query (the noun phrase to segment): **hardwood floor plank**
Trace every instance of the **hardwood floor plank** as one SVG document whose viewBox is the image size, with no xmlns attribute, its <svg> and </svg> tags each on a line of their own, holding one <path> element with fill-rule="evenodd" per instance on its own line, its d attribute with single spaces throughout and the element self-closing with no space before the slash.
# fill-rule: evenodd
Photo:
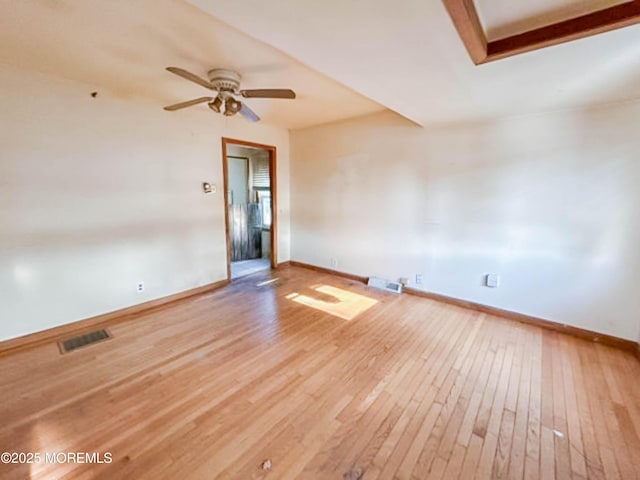
<svg viewBox="0 0 640 480">
<path fill-rule="evenodd" d="M 503 413 L 502 422 L 498 438 L 498 444 L 494 460 L 491 477 L 495 479 L 507 478 L 508 474 L 508 470 L 515 418 L 515 414 L 512 410 L 505 409 Z"/>
<path fill-rule="evenodd" d="M 415 426 L 407 433 L 405 433 L 420 406 L 429 407 L 437 392 L 436 388 L 432 384 L 433 380 L 443 362 L 442 356 L 446 354 L 446 347 L 451 341 L 455 342 L 462 331 L 462 324 L 458 323 L 457 327 L 450 332 L 441 330 L 439 336 L 442 340 L 438 342 L 436 347 L 428 355 L 428 362 L 425 366 L 426 375 L 417 382 L 417 388 L 413 390 L 405 390 L 406 395 L 401 396 L 401 404 L 403 411 L 396 424 L 372 461 L 376 472 L 380 471 L 379 476 L 383 478 L 389 472 L 394 472 L 404 457 L 407 451 L 397 447 L 401 440 L 405 443 L 409 443 L 415 434 Z M 370 478 L 378 478 L 374 473 L 370 473 Z"/>
<path fill-rule="evenodd" d="M 457 345 L 462 343 L 465 322 L 456 322 L 463 328 L 458 328 L 453 336 L 447 337 L 447 342 L 442 344 L 435 357 L 433 366 L 430 372 L 425 378 L 424 385 L 429 385 L 428 393 L 424 394 L 420 392 L 414 396 L 411 403 L 416 406 L 407 408 L 406 426 L 402 430 L 389 457 L 386 461 L 380 477 L 387 478 L 395 474 L 408 452 L 412 443 L 421 430 L 430 429 L 431 425 L 427 421 L 431 414 L 431 409 L 442 408 L 442 404 L 434 401 L 445 380 L 442 375 L 443 371 L 451 371 L 446 366 L 454 357 L 453 353 Z M 449 383 L 446 383 L 444 389 L 448 389 Z M 452 382 L 453 378 L 449 375 L 448 379 Z"/>
<path fill-rule="evenodd" d="M 542 425 L 540 437 L 541 438 L 540 457 L 540 471 L 541 475 L 540 478 L 549 479 L 556 479 L 555 463 L 556 463 L 555 455 L 554 436 L 553 431 L 554 430 Z"/>
<path fill-rule="evenodd" d="M 113 339 L 61 356 L 55 344 L 43 344 L 0 357 L 0 451 L 111 452 L 114 462 L 107 464 L 0 464 L 0 479 L 181 479 L 202 478 L 423 479 L 430 478 L 623 479 L 640 477 L 640 363 L 630 353 L 428 299 L 376 291 L 358 282 L 292 266 L 243 278 L 222 289 L 176 302 L 112 325 Z M 352 305 L 369 307 L 350 318 L 349 307 L 341 299 L 359 295 Z M 294 294 L 309 296 L 320 309 L 296 302 Z M 339 290 L 340 298 L 316 290 L 321 284 Z M 340 316 L 329 313 L 338 303 Z M 266 459 L 272 463 L 266 471 L 261 466 Z M 278 279 L 259 287 L 262 280 Z"/>
<path fill-rule="evenodd" d="M 331 450 L 323 451 L 319 458 L 325 460 L 318 469 L 338 472 L 342 470 L 347 471 L 357 464 L 359 452 L 364 449 L 377 427 L 382 422 L 393 405 L 391 392 L 401 387 L 400 382 L 406 380 L 405 376 L 394 373 L 391 378 L 371 376 L 371 381 L 366 384 L 361 392 L 355 396 L 362 400 L 356 405 L 353 401 L 338 417 L 342 422 L 341 431 L 336 437 L 342 438 Z M 412 367 L 405 372 L 415 375 L 420 367 L 413 362 L 404 363 L 402 359 L 407 355 L 419 353 L 426 348 L 423 342 L 415 342 L 415 335 L 413 339 L 407 338 L 402 342 L 407 348 L 395 350 L 396 355 L 402 352 L 401 358 L 394 359 L 393 365 L 408 365 Z M 384 395 L 381 402 L 370 403 L 379 394 Z"/>
<path fill-rule="evenodd" d="M 631 478 L 640 475 L 640 473 L 634 471 L 631 452 L 628 445 L 625 443 L 621 428 L 615 413 L 615 404 L 612 400 L 612 396 L 607 383 L 604 378 L 604 370 L 598 356 L 596 345 L 592 345 L 586 352 L 590 363 L 590 372 L 594 385 L 594 392 L 600 402 L 600 409 L 596 411 L 603 417 L 603 423 L 608 432 L 610 444 L 607 446 L 612 448 L 618 469 L 622 478 Z"/>
<path fill-rule="evenodd" d="M 617 479 L 621 478 L 609 436 L 609 432 L 606 425 L 606 421 L 602 413 L 602 401 L 598 392 L 599 387 L 593 371 L 594 367 L 589 355 L 590 346 L 579 344 L 577 347 L 579 354 L 583 372 L 585 372 L 584 379 L 586 385 L 588 402 L 592 415 L 595 437 L 597 441 L 604 477 L 607 479 Z"/>
<path fill-rule="evenodd" d="M 486 349 L 473 348 L 464 348 L 465 355 L 464 360 L 455 364 L 460 365 L 460 370 L 453 369 L 453 385 L 449 388 L 447 383 L 441 388 L 435 404 L 441 406 L 433 423 L 425 421 L 419 431 L 406 454 L 396 474 L 397 478 L 411 478 L 411 476 L 420 476 L 421 472 L 429 471 L 431 463 L 436 455 L 448 462 L 454 446 L 455 439 L 465 411 L 466 401 L 463 395 L 467 396 L 475 381 L 471 367 L 478 368 L 482 362 L 478 360 L 486 354 Z M 478 328 L 471 332 L 470 337 L 475 340 L 482 339 L 485 335 L 485 331 L 478 336 Z M 480 318 L 478 325 L 482 322 Z M 471 342 L 466 345 L 471 346 Z M 462 358 L 458 355 L 458 359 Z"/>
<path fill-rule="evenodd" d="M 483 442 L 482 438 L 474 434 L 473 433 L 467 446 L 464 461 L 461 468 L 461 472 L 458 478 L 462 480 L 473 479 L 475 475 L 482 450 Z"/>
<path fill-rule="evenodd" d="M 593 424 L 592 414 L 589 403 L 587 386 L 584 379 L 584 374 L 576 346 L 572 339 L 565 338 L 565 341 L 571 346 L 567 349 L 570 359 L 572 372 L 574 380 L 574 389 L 576 400 L 577 410 L 577 414 L 579 418 L 582 435 L 583 450 L 585 457 L 585 463 L 588 478 L 600 480 L 605 478 Z"/>
<path fill-rule="evenodd" d="M 372 409 L 361 417 L 361 422 L 367 434 L 363 435 L 360 434 L 352 435 L 344 440 L 338 451 L 347 452 L 343 457 L 342 470 L 346 470 L 349 465 L 353 465 L 368 464 L 373 457 L 371 450 L 371 446 L 374 435 L 378 432 L 378 427 L 385 421 L 389 420 L 388 412 L 398 405 L 393 402 L 393 397 L 390 392 L 394 392 L 401 388 L 409 391 L 415 380 L 419 377 L 424 367 L 425 362 L 416 362 L 408 361 L 403 358 L 399 363 L 411 367 L 406 369 L 406 374 L 402 375 L 395 375 L 394 379 L 388 382 L 385 386 L 385 392 L 389 399 L 386 403 L 385 407 L 381 409 Z M 416 352 L 409 349 L 406 350 L 406 355 L 417 356 L 416 353 L 428 351 L 430 343 L 425 346 L 424 342 L 417 343 Z M 369 413 L 376 415 L 376 419 L 371 420 L 367 417 Z M 362 453 L 367 451 L 371 453 Z M 361 432 L 358 428 L 356 431 Z"/>
<path fill-rule="evenodd" d="M 500 428 L 504 411 L 504 407 L 512 363 L 514 348 L 512 343 L 507 342 L 506 351 L 502 364 L 498 370 L 499 376 L 493 396 L 486 429 L 486 434 L 482 452 L 475 478 L 479 479 L 490 478 L 493 467 L 495 457 L 497 453 Z M 512 329 L 509 333 L 513 333 Z"/>
<path fill-rule="evenodd" d="M 524 337 L 523 342 L 524 343 L 518 390 L 518 398 L 514 410 L 515 415 L 513 436 L 508 471 L 510 479 L 522 479 L 524 475 L 526 452 L 527 429 L 529 416 L 529 409 L 531 386 L 531 367 L 533 356 L 533 348 L 531 344 L 532 336 L 530 329 L 524 329 L 523 334 Z"/>
<path fill-rule="evenodd" d="M 457 442 L 466 447 L 468 446 L 471 439 L 477 415 L 484 397 L 484 391 L 491 368 L 495 354 L 489 347 L 491 336 L 485 336 L 482 344 L 479 348 L 481 352 L 485 352 L 482 361 L 477 363 L 474 373 L 474 377 L 476 381 L 458 433 Z"/>
<path fill-rule="evenodd" d="M 567 418 L 565 394 L 563 379 L 563 365 L 560 347 L 558 339 L 559 335 L 554 332 L 551 338 L 552 370 L 553 398 L 552 406 L 553 410 L 553 426 L 552 431 L 554 435 L 554 441 L 556 478 L 562 479 L 571 477 L 571 466 L 569 444 L 569 438 L 566 418 Z"/>
<path fill-rule="evenodd" d="M 542 375 L 542 331 L 535 331 L 530 345 L 532 349 L 531 364 L 531 375 L 530 394 L 527 436 L 525 451 L 525 472 L 524 479 L 529 480 L 540 478 L 540 455 L 541 441 L 540 437 L 541 427 Z"/>
<path fill-rule="evenodd" d="M 457 479 L 460 475 L 462 470 L 463 462 L 467 449 L 458 444 L 456 444 L 448 461 L 447 466 L 442 478 L 447 479 Z"/>
<path fill-rule="evenodd" d="M 562 365 L 565 399 L 567 423 L 567 440 L 569 449 L 572 477 L 577 476 L 587 478 L 587 472 L 583 442 L 583 438 L 576 393 L 577 388 L 572 369 L 569 353 L 570 346 L 567 338 L 559 337 L 560 353 Z"/>
</svg>

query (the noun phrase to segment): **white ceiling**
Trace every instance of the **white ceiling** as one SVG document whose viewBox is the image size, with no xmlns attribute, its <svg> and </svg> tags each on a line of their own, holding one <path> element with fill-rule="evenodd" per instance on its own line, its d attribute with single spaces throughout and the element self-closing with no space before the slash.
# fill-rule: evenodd
<svg viewBox="0 0 640 480">
<path fill-rule="evenodd" d="M 248 103 L 266 122 L 288 128 L 300 128 L 377 111 L 386 107 L 423 126 L 640 99 L 640 25 L 474 67 L 440 0 L 254 0 L 23 0 L 0 3 L 0 63 L 80 81 L 95 90 L 105 89 L 118 96 L 162 106 L 206 95 L 208 91 L 163 70 L 168 65 L 183 67 L 203 77 L 213 67 L 235 68 L 244 75 L 243 88 L 294 88 L 300 97 L 296 101 L 251 99 Z M 615 0 L 525 0 L 476 0 L 484 23 L 493 33 L 547 21 L 555 15 L 610 5 Z M 188 115 L 187 111 L 158 114 Z M 207 109 L 206 104 L 191 109 Z"/>
<path fill-rule="evenodd" d="M 467 121 L 480 118 L 537 112 L 622 101 L 640 98 L 640 25 L 635 26 L 478 66 L 472 64 L 440 0 L 270 0 L 188 0 L 193 4 L 251 35 L 272 45 L 381 104 L 423 125 Z M 504 0 L 489 14 L 486 1 L 481 6 L 485 16 L 497 25 L 513 22 L 519 11 L 525 16 L 538 14 L 537 0 Z M 564 0 L 545 0 L 540 2 L 544 11 L 567 8 Z"/>
<path fill-rule="evenodd" d="M 266 122 L 287 128 L 297 128 L 377 111 L 383 107 L 322 74 L 311 69 L 278 50 L 240 32 L 187 3 L 177 0 L 22 0 L 0 2 L 0 63 L 65 78 L 87 84 L 91 90 L 106 90 L 116 96 L 157 105 L 159 115 L 189 115 L 194 108 L 209 111 L 205 103 L 177 112 L 164 112 L 162 106 L 209 95 L 210 91 L 165 71 L 165 66 L 179 66 L 206 78 L 207 70 L 217 67 L 233 68 L 243 74 L 242 88 L 293 88 L 299 96 L 296 100 L 276 100 L 252 99 L 246 101 Z"/>
</svg>

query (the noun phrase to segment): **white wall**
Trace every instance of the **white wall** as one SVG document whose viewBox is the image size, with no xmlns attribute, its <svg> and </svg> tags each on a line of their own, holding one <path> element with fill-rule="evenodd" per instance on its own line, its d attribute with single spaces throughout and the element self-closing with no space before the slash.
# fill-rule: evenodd
<svg viewBox="0 0 640 480">
<path fill-rule="evenodd" d="M 291 133 L 292 171 L 292 259 L 331 268 L 331 258 L 337 258 L 337 270 L 362 275 L 377 275 L 393 279 L 408 277 L 412 287 L 635 340 L 640 336 L 640 272 L 640 104 L 509 118 L 478 124 L 453 126 L 427 130 L 412 125 L 388 112 Z M 497 290 L 483 286 L 484 274 L 500 273 L 502 284 Z M 422 285 L 414 284 L 417 273 L 425 275 Z"/>
<path fill-rule="evenodd" d="M 279 234 L 278 262 L 289 259 L 289 138 L 286 130 L 215 115 L 205 107 L 169 113 L 157 105 L 134 99 L 115 99 L 106 91 L 91 99 L 91 87 L 26 73 L 0 66 L 0 325 L 0 341 L 100 314 L 226 278 L 226 259 L 222 186 L 221 136 L 275 145 L 278 149 Z M 216 194 L 204 195 L 200 187 L 203 181 L 217 184 Z M 146 291 L 139 295 L 135 290 L 137 281 L 145 281 Z"/>
</svg>

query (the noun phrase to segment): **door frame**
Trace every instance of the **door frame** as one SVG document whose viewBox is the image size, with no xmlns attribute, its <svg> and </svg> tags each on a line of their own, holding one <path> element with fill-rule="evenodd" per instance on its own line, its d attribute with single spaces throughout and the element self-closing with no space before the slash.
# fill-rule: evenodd
<svg viewBox="0 0 640 480">
<path fill-rule="evenodd" d="M 227 146 L 234 145 L 247 147 L 258 148 L 269 152 L 269 168 L 272 218 L 270 234 L 271 245 L 270 262 L 272 270 L 277 267 L 277 184 L 276 178 L 277 150 L 274 146 L 226 137 L 222 137 L 223 188 L 225 228 L 225 236 L 227 259 L 227 279 L 231 281 L 231 246 L 229 222 L 228 199 L 228 179 Z"/>
</svg>

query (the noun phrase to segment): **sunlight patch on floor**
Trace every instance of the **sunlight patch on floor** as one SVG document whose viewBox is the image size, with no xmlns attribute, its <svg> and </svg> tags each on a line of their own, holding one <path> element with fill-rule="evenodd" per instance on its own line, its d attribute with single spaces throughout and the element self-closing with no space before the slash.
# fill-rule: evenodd
<svg viewBox="0 0 640 480">
<path fill-rule="evenodd" d="M 286 298 L 298 303 L 330 314 L 346 320 L 350 320 L 369 309 L 378 302 L 377 300 L 339 288 L 326 285 L 312 286 L 312 289 L 328 298 L 321 299 L 302 294 L 292 293 L 286 296 Z"/>
</svg>

